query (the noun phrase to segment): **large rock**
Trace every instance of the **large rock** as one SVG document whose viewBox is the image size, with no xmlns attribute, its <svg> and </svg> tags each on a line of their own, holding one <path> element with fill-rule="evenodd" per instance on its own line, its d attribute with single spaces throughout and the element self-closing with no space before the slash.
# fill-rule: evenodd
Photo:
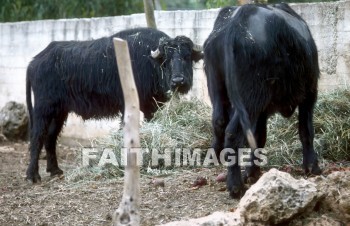
<svg viewBox="0 0 350 226">
<path fill-rule="evenodd" d="M 319 216 L 309 217 L 304 220 L 304 223 L 303 221 L 299 221 L 299 225 L 297 222 L 291 222 L 294 223 L 289 225 L 298 226 L 296 225 L 305 226 L 344 226 L 345 224 L 329 216 L 326 215 L 323 215 Z"/>
<path fill-rule="evenodd" d="M 0 130 L 0 142 L 4 142 L 7 141 L 7 138 L 2 134 L 1 127 Z"/>
<path fill-rule="evenodd" d="M 196 219 L 192 219 L 185 221 L 172 222 L 164 225 L 169 226 L 217 226 L 222 225 L 243 226 L 251 226 L 274 225 L 289 221 L 299 214 L 313 210 L 317 202 L 323 197 L 323 193 L 318 191 L 315 184 L 304 179 L 295 179 L 290 174 L 279 171 L 275 169 L 272 169 L 266 173 L 253 185 L 247 191 L 240 201 L 238 207 L 234 213 L 216 212 L 208 216 Z"/>
<path fill-rule="evenodd" d="M 322 195 L 317 189 L 315 184 L 304 179 L 295 179 L 290 174 L 273 169 L 271 169 L 260 178 L 245 194 L 240 201 L 237 209 L 246 222 L 255 222 L 264 223 L 265 225 L 278 224 L 291 220 L 295 216 L 302 213 L 313 210 L 317 202 L 322 196 Z"/>
<path fill-rule="evenodd" d="M 28 131 L 28 122 L 29 124 L 28 116 L 27 114 L 25 105 L 11 101 L 6 104 L 0 111 L 0 130 L 5 137 L 10 140 L 14 140 L 21 139 L 23 140 L 26 139 Z"/>
<path fill-rule="evenodd" d="M 292 225 L 323 226 L 323 225 L 336 226 L 346 225 L 350 220 L 350 171 L 334 172 L 326 177 L 322 176 L 315 177 L 308 180 L 302 179 L 294 179 L 290 174 L 271 169 L 260 178 L 257 183 L 252 186 L 241 199 L 235 212 L 216 212 L 208 216 L 200 218 L 168 223 L 166 226 L 217 226 L 222 225 L 243 226 L 281 225 L 285 223 Z M 314 210 L 316 203 L 318 203 L 317 212 L 310 213 Z M 302 215 L 305 217 L 296 217 Z"/>
<path fill-rule="evenodd" d="M 229 212 L 214 212 L 213 214 L 200 218 L 187 220 L 171 222 L 166 224 L 163 224 L 163 226 L 245 226 L 245 225 L 240 216 L 238 212 L 233 212 L 235 213 Z"/>
<path fill-rule="evenodd" d="M 318 190 L 325 191 L 326 193 L 324 198 L 320 202 L 320 207 L 323 212 L 331 212 L 333 216 L 345 223 L 350 221 L 350 171 L 339 171 L 329 174 L 327 177 L 319 176 L 311 179 L 311 181 L 316 182 Z"/>
</svg>

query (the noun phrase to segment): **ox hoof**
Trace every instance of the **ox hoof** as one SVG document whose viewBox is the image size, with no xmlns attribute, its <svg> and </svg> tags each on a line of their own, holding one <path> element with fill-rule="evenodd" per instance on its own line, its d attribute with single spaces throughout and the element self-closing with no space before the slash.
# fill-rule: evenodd
<svg viewBox="0 0 350 226">
<path fill-rule="evenodd" d="M 47 169 L 47 172 L 50 173 L 51 178 L 52 177 L 57 175 L 58 176 L 63 175 L 63 171 L 59 168 L 58 167 L 54 169 Z"/>
<path fill-rule="evenodd" d="M 37 175 L 36 175 L 32 177 L 28 176 L 26 177 L 26 181 L 27 181 L 29 185 L 38 184 L 36 183 L 41 183 L 41 178 L 39 174 Z"/>
<path fill-rule="evenodd" d="M 316 164 L 312 166 L 311 171 L 310 171 L 312 175 L 321 175 L 322 171 L 318 165 Z"/>
<path fill-rule="evenodd" d="M 239 199 L 245 194 L 246 188 L 247 187 L 241 186 L 233 186 L 230 190 L 229 188 L 229 193 L 231 198 L 235 199 Z"/>
<path fill-rule="evenodd" d="M 309 165 L 303 169 L 305 169 L 305 174 L 308 175 L 321 175 L 322 171 L 318 165 L 319 164 L 315 163 L 311 165 Z"/>
<path fill-rule="evenodd" d="M 245 183 L 251 185 L 255 183 L 258 179 L 257 177 L 252 177 L 244 176 L 243 180 L 244 180 Z"/>
<path fill-rule="evenodd" d="M 249 184 L 249 185 L 253 184 L 260 178 L 261 174 L 261 173 L 260 169 L 256 169 L 258 170 L 250 171 L 246 171 L 243 176 L 243 179 L 244 183 Z"/>
</svg>

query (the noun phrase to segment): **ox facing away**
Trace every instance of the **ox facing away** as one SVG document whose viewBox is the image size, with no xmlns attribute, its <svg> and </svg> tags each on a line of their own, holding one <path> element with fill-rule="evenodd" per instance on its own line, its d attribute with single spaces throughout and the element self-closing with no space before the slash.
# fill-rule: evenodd
<svg viewBox="0 0 350 226">
<path fill-rule="evenodd" d="M 233 148 L 236 152 L 248 142 L 253 150 L 256 147 L 263 148 L 266 141 L 266 125 L 268 117 L 278 112 L 285 117 L 290 117 L 298 106 L 299 116 L 299 134 L 303 151 L 303 165 L 305 173 L 320 174 L 321 172 L 313 145 L 314 134 L 313 127 L 313 110 L 317 97 L 317 86 L 319 75 L 318 55 L 316 46 L 306 22 L 286 4 L 266 5 L 258 5 L 250 4 L 238 7 L 226 7 L 221 10 L 215 22 L 213 30 L 204 44 L 204 57 L 205 71 L 207 76 L 209 93 L 213 107 L 212 122 L 214 134 L 213 147 L 218 155 L 223 148 Z M 236 164 L 228 167 L 227 188 L 232 198 L 240 198 L 245 192 L 244 181 L 248 180 L 256 180 L 260 174 L 260 167 L 254 164 L 254 155 L 251 159 L 252 166 L 246 168 L 244 180 L 242 179 L 240 165 Z M 250 133 L 252 138 L 248 138 Z"/>
<path fill-rule="evenodd" d="M 193 62 L 199 61 L 202 57 L 201 49 L 188 38 L 183 36 L 178 36 L 173 39 L 161 31 L 148 28 L 139 28 L 122 31 L 112 36 L 90 41 L 66 41 L 52 42 L 31 61 L 27 69 L 27 85 L 26 89 L 27 103 L 31 125 L 30 150 L 30 161 L 27 171 L 27 180 L 33 183 L 40 182 L 38 159 L 41 150 L 44 145 L 47 153 L 47 170 L 52 176 L 64 173 L 58 166 L 56 155 L 56 142 L 69 112 L 73 112 L 85 119 L 93 118 L 98 119 L 112 117 L 124 112 L 124 103 L 123 94 L 119 78 L 113 42 L 113 38 L 117 37 L 128 41 L 129 48 L 135 81 L 138 91 L 140 103 L 140 108 L 146 119 L 150 120 L 158 107 L 168 100 L 168 91 L 175 90 L 181 93 L 187 93 L 192 86 L 193 74 Z M 32 108 L 31 89 L 33 91 L 35 104 Z"/>
</svg>

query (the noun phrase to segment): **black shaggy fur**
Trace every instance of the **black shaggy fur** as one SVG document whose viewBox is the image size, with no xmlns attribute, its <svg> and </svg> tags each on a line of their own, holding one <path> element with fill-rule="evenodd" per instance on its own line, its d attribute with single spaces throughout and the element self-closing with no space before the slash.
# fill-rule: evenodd
<svg viewBox="0 0 350 226">
<path fill-rule="evenodd" d="M 175 89 L 182 93 L 188 92 L 192 85 L 193 71 L 192 67 L 193 61 L 198 61 L 202 56 L 201 52 L 193 50 L 193 43 L 188 37 L 180 36 L 173 39 L 161 31 L 148 28 L 138 28 L 119 32 L 112 36 L 90 41 L 66 41 L 52 42 L 32 60 L 27 69 L 27 85 L 26 89 L 27 103 L 31 123 L 30 154 L 31 158 L 27 173 L 27 179 L 34 183 L 40 181 L 38 161 L 40 151 L 44 145 L 47 152 L 47 171 L 54 175 L 64 173 L 58 166 L 56 156 L 56 144 L 57 138 L 67 118 L 69 112 L 73 112 L 79 115 L 84 119 L 113 117 L 124 110 L 124 100 L 118 73 L 113 42 L 113 37 L 118 37 L 128 41 L 134 76 L 140 99 L 140 108 L 148 120 L 152 118 L 153 114 L 162 104 L 168 100 L 168 92 Z M 158 47 L 161 54 L 156 58 L 151 57 L 151 50 L 155 51 Z M 33 90 L 35 104 L 32 108 L 31 90 Z"/>
<path fill-rule="evenodd" d="M 218 155 L 223 148 L 234 148 L 236 160 L 238 149 L 245 145 L 248 131 L 252 131 L 258 148 L 263 148 L 266 141 L 266 125 L 268 117 L 277 112 L 286 117 L 290 117 L 298 106 L 299 114 L 299 134 L 303 149 L 303 166 L 306 173 L 320 174 L 317 157 L 313 147 L 313 110 L 317 97 L 317 86 L 319 75 L 317 48 L 305 21 L 286 4 L 268 5 L 256 5 L 252 4 L 239 7 L 228 7 L 221 10 L 216 21 L 212 32 L 204 44 L 204 66 L 208 81 L 208 87 L 213 109 L 212 121 L 214 133 L 213 145 Z M 245 191 L 239 164 L 228 167 L 227 187 L 232 197 L 239 198 Z M 245 178 L 256 180 L 260 173 L 260 168 L 253 163 L 254 157 L 251 157 L 252 166 L 247 168 Z"/>
</svg>

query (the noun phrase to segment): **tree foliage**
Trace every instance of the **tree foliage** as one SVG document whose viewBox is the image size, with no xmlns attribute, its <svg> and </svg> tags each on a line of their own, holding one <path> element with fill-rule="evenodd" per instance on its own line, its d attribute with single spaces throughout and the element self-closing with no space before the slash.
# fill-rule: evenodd
<svg viewBox="0 0 350 226">
<path fill-rule="evenodd" d="M 54 19 L 63 18 L 83 18 L 107 16 L 112 16 L 143 12 L 143 1 L 127 0 L 51 0 L 0 0 L 0 21 L 5 22 L 29 20 Z"/>
<path fill-rule="evenodd" d="M 63 18 L 84 18 L 108 16 L 126 15 L 134 13 L 142 13 L 144 10 L 143 5 L 143 1 L 139 0 L 0 0 L 0 22 L 8 22 L 28 20 L 56 19 Z M 181 10 L 199 9 L 216 8 L 238 4 L 238 0 L 183 0 L 179 1 L 161 0 L 153 0 L 156 5 L 156 9 L 162 8 L 162 10 Z M 337 1 L 335 0 L 282 0 L 287 3 L 296 2 L 309 2 L 332 1 Z M 274 3 L 281 2 L 281 0 L 268 0 L 268 3 Z"/>
</svg>

